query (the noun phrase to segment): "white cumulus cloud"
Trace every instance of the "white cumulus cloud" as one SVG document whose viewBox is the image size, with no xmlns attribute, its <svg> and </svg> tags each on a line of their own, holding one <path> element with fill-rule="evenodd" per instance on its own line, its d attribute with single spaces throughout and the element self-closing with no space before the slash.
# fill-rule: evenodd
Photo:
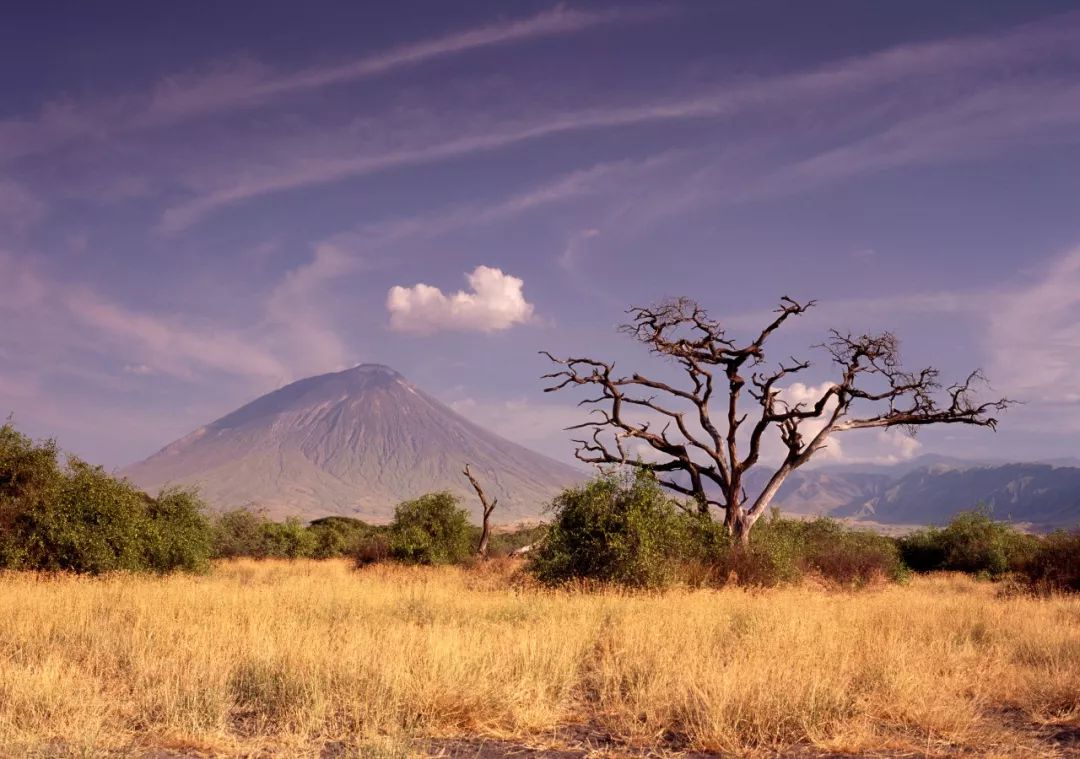
<svg viewBox="0 0 1080 759">
<path fill-rule="evenodd" d="M 445 330 L 492 332 L 506 329 L 516 324 L 528 322 L 533 314 L 534 306 L 526 301 L 523 291 L 524 280 L 505 273 L 500 269 L 481 265 L 467 275 L 470 291 L 460 291 L 448 295 L 436 287 L 421 283 L 411 287 L 395 286 L 388 291 L 387 304 L 392 330 L 425 334 Z"/>
</svg>

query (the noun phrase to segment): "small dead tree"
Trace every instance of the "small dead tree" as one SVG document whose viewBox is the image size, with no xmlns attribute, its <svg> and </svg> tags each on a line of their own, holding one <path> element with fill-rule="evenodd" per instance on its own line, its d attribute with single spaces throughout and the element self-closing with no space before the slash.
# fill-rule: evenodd
<svg viewBox="0 0 1080 759">
<path fill-rule="evenodd" d="M 490 537 L 490 517 L 498 502 L 497 498 L 489 501 L 479 482 L 470 471 L 470 467 L 467 463 L 463 473 L 469 481 L 481 502 L 482 508 L 482 529 L 476 552 L 478 556 L 486 558 L 488 554 L 488 548 Z"/>
<path fill-rule="evenodd" d="M 752 526 L 767 509 L 786 478 L 824 447 L 833 434 L 859 429 L 900 427 L 912 434 L 922 425 L 959 423 L 995 428 L 998 421 L 990 414 L 1006 409 L 1012 402 L 1004 399 L 978 404 L 973 398 L 973 385 L 984 379 L 979 371 L 972 372 L 963 382 L 944 388 L 932 366 L 913 373 L 900 367 L 898 340 L 890 333 L 856 336 L 832 330 L 824 346 L 840 376 L 812 400 L 792 402 L 783 384 L 812 364 L 792 358 L 768 370 L 765 366 L 764 344 L 784 323 L 814 307 L 814 301 L 801 303 L 784 296 L 774 318 L 751 342 L 739 344 L 693 300 L 682 298 L 628 310 L 632 320 L 620 330 L 648 347 L 652 353 L 677 362 L 688 382 L 682 387 L 636 374 L 617 376 L 613 364 L 590 358 L 558 358 L 545 351 L 541 352 L 561 368 L 547 375 L 549 393 L 571 386 L 593 387 L 599 393 L 578 403 L 592 408 L 593 419 L 567 429 L 592 430 L 590 438 L 575 440 L 577 458 L 585 463 L 627 465 L 653 471 L 664 486 L 694 499 L 704 515 L 714 506 L 722 512 L 728 532 L 744 543 Z M 746 473 L 759 462 L 767 432 L 778 430 L 783 458 L 756 497 L 748 497 L 744 485 Z M 629 440 L 646 443 L 655 461 L 628 455 L 624 444 Z M 748 394 L 753 415 L 742 408 Z"/>
</svg>

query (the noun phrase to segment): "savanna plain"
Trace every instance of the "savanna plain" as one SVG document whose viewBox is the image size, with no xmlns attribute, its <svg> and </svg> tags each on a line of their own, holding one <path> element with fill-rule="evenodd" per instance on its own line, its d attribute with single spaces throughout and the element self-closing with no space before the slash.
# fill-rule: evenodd
<svg viewBox="0 0 1080 759">
<path fill-rule="evenodd" d="M 511 752 L 575 750 L 582 755 L 617 756 L 715 752 L 739 756 L 814 756 L 839 753 L 879 756 L 1075 756 L 1080 722 L 1080 598 L 1009 593 L 1003 586 L 961 575 L 933 574 L 855 591 L 802 585 L 765 589 L 670 589 L 661 593 L 536 588 L 511 559 L 467 567 L 413 567 L 379 564 L 358 570 L 345 560 L 220 562 L 205 576 L 0 574 L 0 752 L 6 756 L 493 756 Z"/>
</svg>

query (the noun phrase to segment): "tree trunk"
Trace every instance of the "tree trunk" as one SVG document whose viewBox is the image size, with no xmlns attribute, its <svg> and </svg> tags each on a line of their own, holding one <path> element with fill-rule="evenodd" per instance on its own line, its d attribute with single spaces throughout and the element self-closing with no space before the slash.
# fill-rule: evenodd
<svg viewBox="0 0 1080 759">
<path fill-rule="evenodd" d="M 490 511 L 485 509 L 483 519 L 482 530 L 477 549 L 477 554 L 483 558 L 487 558 L 488 552 L 488 547 L 490 536 L 490 526 L 489 521 Z"/>
<path fill-rule="evenodd" d="M 732 533 L 744 545 L 748 544 L 748 535 L 752 527 L 770 505 L 783 483 L 795 468 L 791 461 L 786 461 L 773 475 L 762 492 L 753 503 L 751 508 L 747 511 L 741 511 L 737 518 L 740 523 Z"/>
<path fill-rule="evenodd" d="M 733 525 L 732 536 L 741 549 L 749 546 L 749 537 L 752 521 L 744 514 L 740 514 L 736 516 Z"/>
<path fill-rule="evenodd" d="M 733 494 L 729 500 L 729 505 L 725 513 L 725 527 L 728 534 L 740 545 L 747 545 L 748 541 L 749 530 L 753 523 L 749 518 L 743 507 L 743 502 L 740 496 Z"/>
</svg>

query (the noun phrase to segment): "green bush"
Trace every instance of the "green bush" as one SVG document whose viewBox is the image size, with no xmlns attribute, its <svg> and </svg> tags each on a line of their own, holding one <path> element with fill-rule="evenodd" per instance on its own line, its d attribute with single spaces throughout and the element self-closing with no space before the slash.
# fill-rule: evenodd
<svg viewBox="0 0 1080 759">
<path fill-rule="evenodd" d="M 266 520 L 262 526 L 262 533 L 263 558 L 284 558 L 288 559 L 309 558 L 313 557 L 317 544 L 316 535 L 307 528 L 302 521 L 295 517 L 290 517 L 281 522 Z"/>
<path fill-rule="evenodd" d="M 58 448 L 51 442 L 36 444 L 7 424 L 0 428 L 0 566 L 17 569 L 98 573 L 117 570 L 144 571 L 202 570 L 207 565 L 210 549 L 208 527 L 201 513 L 202 505 L 194 494 L 182 491 L 165 491 L 155 500 L 127 482 L 71 456 L 61 467 Z"/>
<path fill-rule="evenodd" d="M 126 483 L 111 477 L 102 470 L 73 458 L 68 461 L 66 474 L 54 498 L 34 509 L 23 513 L 16 532 L 25 547 L 25 566 L 34 569 L 97 573 L 114 570 L 138 570 L 143 568 L 147 522 L 144 495 Z"/>
<path fill-rule="evenodd" d="M 204 515 L 204 505 L 194 492 L 180 489 L 170 489 L 161 492 L 156 499 L 148 499 L 147 510 L 150 521 L 146 551 L 147 565 L 157 572 L 181 571 L 200 572 L 208 569 L 213 550 L 211 525 Z"/>
<path fill-rule="evenodd" d="M 362 567 L 377 563 L 388 561 L 392 558 L 388 530 L 375 528 L 364 538 L 359 540 L 357 544 L 350 554 L 356 567 Z"/>
<path fill-rule="evenodd" d="M 530 571 L 543 583 L 556 584 L 576 579 L 586 579 L 637 587 L 660 587 L 674 579 L 677 563 L 686 545 L 688 522 L 651 474 L 640 470 L 635 473 L 604 474 L 580 487 L 566 490 L 553 501 L 554 519 L 541 546 L 529 558 Z"/>
<path fill-rule="evenodd" d="M 895 542 L 887 537 L 869 531 L 849 528 L 833 520 L 822 518 L 815 520 L 797 523 L 802 547 L 799 561 L 803 572 L 811 572 L 828 581 L 843 585 L 860 585 L 880 579 L 895 581 L 906 579 L 908 572 Z"/>
<path fill-rule="evenodd" d="M 213 555 L 217 558 L 236 558 L 241 557 L 264 558 L 268 556 L 264 527 L 268 521 L 263 515 L 244 509 L 237 509 L 218 514 L 212 522 L 213 544 Z"/>
<path fill-rule="evenodd" d="M 912 569 L 921 572 L 945 570 L 995 577 L 1020 570 L 1038 549 L 1040 539 L 1020 532 L 1008 524 L 994 521 L 986 509 L 958 513 L 945 528 L 929 528 L 901 538 L 898 542 L 904 562 Z"/>
<path fill-rule="evenodd" d="M 757 522 L 746 546 L 733 542 L 720 522 L 680 506 L 665 496 L 652 474 L 606 474 L 579 488 L 564 491 L 554 502 L 555 518 L 542 545 L 530 559 L 530 569 L 542 582 L 559 583 L 574 579 L 587 579 L 638 587 L 659 587 L 677 579 L 692 585 L 736 583 L 751 586 L 770 586 L 797 581 L 808 575 L 841 586 L 856 587 L 880 580 L 899 581 L 908 574 L 894 540 L 873 533 L 851 529 L 829 518 L 807 521 L 773 518 Z"/>
<path fill-rule="evenodd" d="M 331 517 L 316 521 L 309 526 L 293 516 L 280 522 L 271 520 L 262 514 L 244 509 L 237 509 L 220 514 L 213 522 L 214 556 L 218 558 L 232 558 L 245 557 L 258 559 L 279 558 L 287 559 L 308 558 L 330 558 L 348 555 L 353 547 L 349 540 L 356 528 L 352 523 L 368 528 L 362 522 L 341 517 Z"/>
<path fill-rule="evenodd" d="M 54 442 L 50 441 L 37 445 L 8 423 L 0 427 L 0 567 L 9 568 L 28 566 L 28 550 L 27 539 L 32 531 L 35 515 L 43 513 L 49 506 L 57 501 L 65 478 L 58 461 L 59 452 Z"/>
<path fill-rule="evenodd" d="M 417 499 L 401 503 L 396 507 L 394 519 L 389 528 L 389 550 L 392 557 L 406 563 L 433 565 L 459 563 L 470 557 L 474 548 L 468 512 L 459 506 L 457 498 L 449 492 L 438 492 L 425 495 Z"/>
<path fill-rule="evenodd" d="M 715 578 L 720 584 L 731 582 L 741 585 L 769 587 L 797 581 L 802 575 L 800 564 L 800 535 L 790 520 L 760 520 L 751 532 L 748 546 L 740 546 L 731 542 L 721 546 L 714 558 L 716 567 Z"/>
<path fill-rule="evenodd" d="M 822 518 L 806 521 L 775 517 L 760 521 L 751 532 L 749 546 L 742 547 L 731 544 L 721 544 L 715 558 L 716 568 L 713 574 L 718 582 L 734 581 L 741 585 L 760 586 L 773 586 L 797 581 L 809 575 L 828 583 L 848 587 L 857 587 L 879 580 L 899 581 L 906 577 L 907 572 L 894 541 L 871 532 L 849 528 L 832 519 Z"/>
<path fill-rule="evenodd" d="M 913 532 L 900 538 L 896 541 L 905 565 L 917 572 L 926 572 L 943 570 L 946 566 L 947 560 L 947 553 L 945 543 L 941 535 L 942 530 L 938 528 L 928 528 Z"/>
<path fill-rule="evenodd" d="M 315 544 L 312 556 L 317 559 L 324 559 L 354 556 L 360 548 L 370 537 L 375 530 L 372 526 L 358 519 L 339 516 L 332 516 L 312 521 L 308 528 L 314 537 Z"/>
<path fill-rule="evenodd" d="M 237 509 L 220 514 L 213 520 L 213 555 L 218 558 L 232 558 L 245 557 L 258 559 L 277 558 L 293 559 L 300 558 L 324 559 L 356 556 L 380 529 L 353 518 L 338 516 L 324 517 L 306 525 L 296 518 L 289 518 L 279 522 L 268 519 L 265 515 L 245 509 Z"/>
<path fill-rule="evenodd" d="M 1045 537 L 1021 568 L 1021 574 L 1030 588 L 1038 592 L 1080 592 L 1080 530 L 1071 533 L 1060 531 Z"/>
</svg>

